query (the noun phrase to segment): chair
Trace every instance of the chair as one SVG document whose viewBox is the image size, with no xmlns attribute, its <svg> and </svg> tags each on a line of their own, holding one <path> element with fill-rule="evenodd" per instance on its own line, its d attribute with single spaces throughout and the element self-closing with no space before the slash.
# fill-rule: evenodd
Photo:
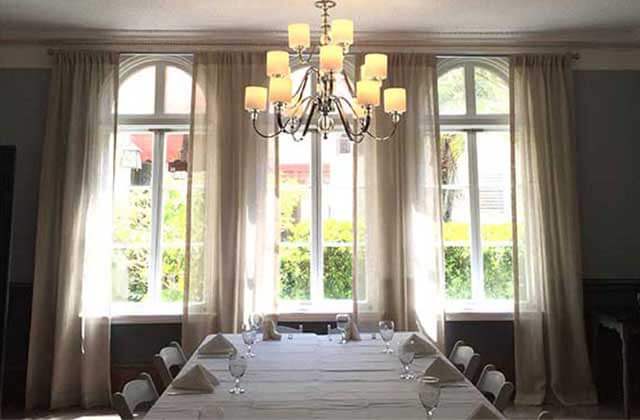
<svg viewBox="0 0 640 420">
<path fill-rule="evenodd" d="M 286 334 L 303 333 L 303 326 L 301 323 L 296 330 L 296 328 L 294 328 L 282 325 L 276 325 L 276 331 L 281 334 Z"/>
<path fill-rule="evenodd" d="M 476 353 L 473 348 L 465 344 L 463 340 L 458 340 L 455 344 L 449 356 L 449 360 L 463 373 L 465 377 L 471 381 L 474 379 L 480 362 L 480 355 Z"/>
<path fill-rule="evenodd" d="M 510 382 L 506 381 L 504 374 L 496 369 L 494 365 L 490 364 L 484 367 L 478 381 L 477 386 L 478 390 L 484 394 L 493 404 L 498 410 L 503 411 L 509 403 L 514 390 L 514 385 Z M 543 419 L 549 417 L 542 417 Z"/>
<path fill-rule="evenodd" d="M 549 411 L 544 410 L 540 412 L 537 417 L 537 420 L 553 420 L 554 417 L 553 416 Z"/>
<path fill-rule="evenodd" d="M 168 387 L 174 378 L 187 361 L 186 357 L 179 343 L 173 340 L 168 346 L 161 349 L 158 354 L 153 356 L 153 364 L 161 380 L 163 388 Z"/>
<path fill-rule="evenodd" d="M 113 397 L 113 407 L 122 419 L 133 419 L 137 408 L 144 403 L 148 405 L 147 409 L 157 400 L 159 396 L 152 379 L 148 373 L 141 373 L 137 378 L 126 383 L 123 387 L 122 392 L 115 393 Z"/>
</svg>

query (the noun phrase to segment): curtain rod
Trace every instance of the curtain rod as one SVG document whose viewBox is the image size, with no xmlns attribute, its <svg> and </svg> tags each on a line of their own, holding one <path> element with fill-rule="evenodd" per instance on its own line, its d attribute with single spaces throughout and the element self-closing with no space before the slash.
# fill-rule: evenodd
<svg viewBox="0 0 640 420">
<path fill-rule="evenodd" d="M 508 58 L 514 56 L 523 55 L 523 53 L 515 53 L 511 54 L 499 53 L 488 53 L 484 54 L 474 53 L 461 53 L 449 54 L 445 53 L 441 54 L 436 54 L 434 55 L 445 57 L 501 57 Z M 201 51 L 199 48 L 191 52 L 161 52 L 153 51 L 155 52 L 141 51 L 120 51 L 114 50 L 113 52 L 125 55 L 178 55 L 187 56 L 192 55 L 196 52 Z M 68 50 L 64 48 L 49 48 L 47 51 L 48 55 L 54 55 L 56 52 Z M 567 54 L 574 60 L 580 60 L 580 53 L 574 52 L 568 52 Z M 92 49 L 88 49 L 85 51 L 97 51 Z M 539 54 L 545 54 L 544 52 Z"/>
</svg>

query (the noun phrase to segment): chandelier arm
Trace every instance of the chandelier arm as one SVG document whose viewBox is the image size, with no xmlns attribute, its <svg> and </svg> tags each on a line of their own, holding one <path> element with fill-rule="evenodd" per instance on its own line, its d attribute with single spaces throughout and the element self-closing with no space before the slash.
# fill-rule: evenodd
<svg viewBox="0 0 640 420">
<path fill-rule="evenodd" d="M 352 82 L 347 74 L 347 73 L 343 68 L 342 72 L 345 83 L 347 85 L 350 95 L 355 98 L 356 97 L 356 93 L 354 88 L 353 86 L 353 82 Z"/>
<path fill-rule="evenodd" d="M 257 115 L 254 119 L 252 116 L 252 124 L 255 132 L 261 137 L 265 139 L 268 139 L 273 138 L 281 134 L 284 131 L 281 129 L 279 129 L 275 132 L 271 134 L 266 134 L 260 131 L 257 126 Z"/>
<path fill-rule="evenodd" d="M 399 121 L 393 123 L 393 126 L 391 131 L 388 135 L 384 136 L 380 136 L 380 137 L 373 134 L 367 129 L 368 130 L 365 130 L 367 135 L 373 139 L 377 141 L 385 141 L 390 139 L 395 135 L 397 128 L 399 124 Z"/>
<path fill-rule="evenodd" d="M 304 57 L 303 50 L 298 48 L 297 53 L 297 58 L 299 63 L 304 64 L 310 64 L 311 62 L 312 57 L 316 54 L 316 50 L 315 52 L 316 46 L 312 47 L 308 54 L 306 58 Z"/>
<path fill-rule="evenodd" d="M 304 94 L 304 89 L 306 86 L 311 73 L 314 68 L 310 67 L 305 73 L 305 74 L 302 81 L 296 90 L 296 92 L 291 96 L 294 98 L 298 97 L 294 106 L 292 107 L 298 106 L 299 104 L 303 99 L 302 95 Z"/>
<path fill-rule="evenodd" d="M 337 111 L 346 132 L 350 140 L 354 142 L 359 143 L 362 141 L 363 137 L 366 132 L 366 129 L 363 125 L 363 129 L 359 132 L 353 129 L 350 124 L 345 117 L 343 109 L 340 101 L 334 98 L 334 103 L 335 101 Z M 368 128 L 370 118 L 368 115 L 365 122 Z M 355 139 L 360 139 L 359 141 Z"/>
<path fill-rule="evenodd" d="M 310 126 L 311 120 L 317 108 L 317 103 L 318 102 L 314 101 L 310 111 L 307 118 L 304 129 L 302 133 L 302 137 L 303 139 L 306 135 L 308 131 Z"/>
<path fill-rule="evenodd" d="M 361 135 L 368 130 L 369 127 L 371 122 L 371 117 L 369 113 L 367 113 L 366 118 L 363 120 L 358 118 L 358 121 L 360 121 L 362 129 L 361 133 L 357 135 Z M 343 97 L 339 96 L 338 95 L 337 99 L 339 99 L 335 102 L 337 103 L 337 107 L 341 107 L 339 100 L 344 101 L 350 108 L 354 114 L 355 115 L 357 115 L 356 111 L 351 102 L 347 99 Z"/>
</svg>

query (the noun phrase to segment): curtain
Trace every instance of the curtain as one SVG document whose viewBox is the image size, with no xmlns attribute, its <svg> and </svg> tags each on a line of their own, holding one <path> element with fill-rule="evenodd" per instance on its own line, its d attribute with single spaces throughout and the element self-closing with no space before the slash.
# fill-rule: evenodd
<svg viewBox="0 0 640 420">
<path fill-rule="evenodd" d="M 515 56 L 512 61 L 512 124 L 515 198 L 517 219 L 515 225 L 515 308 L 514 313 L 517 404 L 541 404 L 547 395 L 567 405 L 596 403 L 596 398 L 587 353 L 583 312 L 578 211 L 577 206 L 574 127 L 573 123 L 571 58 L 567 56 L 527 56 Z"/>
<path fill-rule="evenodd" d="M 115 101 L 118 82 L 118 54 L 97 52 L 57 52 L 51 78 L 47 123 L 42 157 L 32 312 L 26 394 L 26 409 L 45 408 L 54 409 L 80 405 L 85 408 L 110 405 L 110 329 L 109 314 L 111 283 L 111 217 L 115 124 Z"/>
<path fill-rule="evenodd" d="M 358 213 L 364 227 L 358 237 L 364 236 L 365 269 L 357 276 L 358 302 L 356 308 L 362 317 L 366 311 L 377 313 L 380 318 L 394 320 L 397 330 L 415 330 L 418 319 L 431 337 L 439 343 L 443 343 L 443 292 L 439 173 L 439 145 L 437 122 L 437 79 L 436 56 L 422 54 L 394 53 L 388 55 L 388 78 L 384 87 L 404 87 L 407 92 L 407 109 L 394 137 L 385 141 L 366 140 L 357 147 L 358 152 L 357 167 Z M 379 135 L 387 135 L 391 129 L 390 117 L 382 112 L 382 102 L 376 113 L 374 127 Z M 362 283 L 366 283 L 366 291 L 362 291 Z"/>
<path fill-rule="evenodd" d="M 277 252 L 274 235 L 275 217 L 274 140 L 263 140 L 254 133 L 250 117 L 244 110 L 244 90 L 247 85 L 265 85 L 265 53 L 243 52 L 205 52 L 194 56 L 192 120 L 190 150 L 187 234 L 187 260 L 182 332 L 185 349 L 191 352 L 206 335 L 216 332 L 236 332 L 249 311 L 272 312 L 275 304 L 275 289 L 274 263 Z"/>
</svg>

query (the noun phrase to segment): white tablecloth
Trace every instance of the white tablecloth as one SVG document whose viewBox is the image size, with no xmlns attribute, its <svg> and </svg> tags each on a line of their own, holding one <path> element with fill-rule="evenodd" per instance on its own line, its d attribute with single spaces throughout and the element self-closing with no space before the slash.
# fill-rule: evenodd
<svg viewBox="0 0 640 420">
<path fill-rule="evenodd" d="M 233 380 L 228 371 L 227 359 L 201 358 L 195 353 L 187 363 L 186 370 L 195 363 L 200 363 L 214 374 L 221 382 L 213 394 L 192 394 L 172 395 L 170 386 L 163 394 L 145 418 L 215 418 L 221 406 L 225 419 L 402 419 L 425 419 L 425 412 L 416 396 L 419 383 L 400 380 L 400 363 L 396 353 L 389 355 L 382 353 L 383 343 L 379 336 L 374 341 L 369 334 L 363 334 L 363 341 L 339 345 L 335 339 L 331 343 L 327 337 L 313 334 L 294 334 L 290 341 L 285 334 L 282 341 L 259 342 L 254 346 L 255 358 L 249 359 L 247 372 L 240 382 L 247 392 L 241 395 L 233 395 L 228 392 Z M 435 414 L 434 419 L 466 419 L 480 403 L 490 405 L 481 393 L 467 380 L 442 386 L 439 406 Z M 415 372 L 421 372 L 432 363 L 435 357 L 445 357 L 440 355 L 416 359 L 411 369 Z M 239 335 L 227 336 L 243 354 L 246 348 Z M 393 338 L 394 349 L 410 333 L 397 333 Z"/>
</svg>

